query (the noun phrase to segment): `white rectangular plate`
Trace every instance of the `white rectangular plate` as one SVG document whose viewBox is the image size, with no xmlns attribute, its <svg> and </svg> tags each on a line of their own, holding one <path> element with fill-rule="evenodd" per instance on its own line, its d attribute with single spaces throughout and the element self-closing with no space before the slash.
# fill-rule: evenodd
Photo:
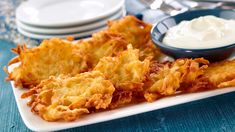
<svg viewBox="0 0 235 132">
<path fill-rule="evenodd" d="M 37 115 L 32 113 L 29 108 L 26 104 L 28 100 L 24 99 L 21 99 L 21 97 L 22 93 L 26 91 L 25 89 L 17 88 L 14 87 L 14 82 L 11 82 L 11 83 L 17 104 L 19 111 L 24 122 L 27 127 L 33 131 L 53 131 L 65 129 L 70 128 L 78 127 L 91 124 L 107 121 L 119 118 L 125 117 L 142 113 L 160 109 L 172 106 L 189 102 L 214 96 L 223 94 L 235 91 L 235 87 L 229 88 L 219 89 L 211 91 L 196 93 L 185 94 L 168 97 L 165 97 L 154 102 L 150 103 L 146 102 L 134 105 L 130 105 L 125 107 L 119 108 L 112 110 L 97 113 L 93 113 L 85 116 L 75 121 L 71 122 L 48 122 L 42 119 Z M 12 65 L 8 68 L 10 72 L 11 70 L 19 64 L 14 64 L 16 65 Z"/>
</svg>

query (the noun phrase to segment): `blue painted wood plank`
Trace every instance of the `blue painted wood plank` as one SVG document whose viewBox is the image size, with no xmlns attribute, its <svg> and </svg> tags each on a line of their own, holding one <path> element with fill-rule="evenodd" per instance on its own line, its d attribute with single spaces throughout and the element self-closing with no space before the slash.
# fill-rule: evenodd
<svg viewBox="0 0 235 132">
<path fill-rule="evenodd" d="M 0 40 L 0 130 L 1 132 L 14 131 L 29 131 L 25 126 L 22 121 L 18 111 L 13 93 L 12 89 L 11 88 L 10 83 L 6 82 L 5 83 L 4 77 L 5 79 L 6 75 L 3 70 L 3 66 L 6 66 L 8 61 L 15 55 L 9 51 L 11 50 L 9 49 L 16 46 L 12 43 L 6 41 Z"/>
</svg>

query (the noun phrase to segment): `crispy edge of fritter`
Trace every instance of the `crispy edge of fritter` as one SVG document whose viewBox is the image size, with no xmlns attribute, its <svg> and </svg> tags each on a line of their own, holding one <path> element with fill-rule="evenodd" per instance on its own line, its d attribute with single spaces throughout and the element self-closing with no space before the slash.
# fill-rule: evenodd
<svg viewBox="0 0 235 132">
<path fill-rule="evenodd" d="M 50 50 L 54 50 L 58 49 L 58 44 L 61 44 L 62 47 L 64 44 L 74 46 L 72 47 L 76 47 L 70 41 L 57 38 L 53 38 L 49 40 L 44 40 L 39 47 L 27 48 L 27 46 L 25 45 L 19 45 L 15 48 L 14 48 L 10 50 L 18 55 L 18 56 L 9 61 L 8 66 L 13 65 L 11 64 L 19 63 L 19 66 L 14 68 L 11 72 L 8 72 L 5 67 L 5 71 L 8 75 L 9 76 L 5 78 L 5 80 L 10 81 L 14 81 L 14 85 L 17 87 L 27 88 L 31 88 L 35 86 L 41 82 L 40 77 L 33 72 L 27 71 L 27 66 L 32 63 L 31 61 L 34 61 L 35 63 L 39 63 L 37 59 L 34 54 L 37 54 L 41 52 L 40 56 L 45 51 L 42 51 L 46 49 Z M 76 52 L 76 61 L 81 60 L 82 60 L 82 57 L 86 57 L 82 55 L 78 55 L 80 52 L 80 50 L 77 54 Z M 81 63 L 81 66 L 80 71 L 86 71 L 86 64 Z M 53 47 L 53 45 L 55 45 L 55 49 L 49 49 L 48 46 Z M 71 53 L 71 55 L 75 55 L 75 53 Z M 81 58 L 79 59 L 78 60 L 78 56 Z M 36 60 L 32 60 L 32 58 L 34 59 Z M 83 59 L 83 60 L 87 60 L 85 59 Z M 77 49 L 72 49 L 75 50 Z M 26 56 L 29 55 L 31 56 Z M 40 64 L 43 65 L 45 64 Z M 43 78 L 46 79 L 48 78 Z"/>
<path fill-rule="evenodd" d="M 202 78 L 207 79 L 208 79 L 212 86 L 212 87 L 216 88 L 220 88 L 225 87 L 235 86 L 234 79 L 235 81 L 235 59 L 233 60 L 226 60 L 218 62 L 212 63 L 211 63 L 205 71 L 205 74 L 203 74 Z"/>
<path fill-rule="evenodd" d="M 148 81 L 145 82 L 145 87 L 144 96 L 148 102 L 151 102 L 161 97 L 173 95 L 181 91 L 178 90 L 182 90 L 181 86 L 188 84 L 190 84 L 197 80 L 203 73 L 204 75 L 204 71 L 209 63 L 210 62 L 202 58 L 193 59 L 189 59 L 183 58 L 185 59 L 177 59 L 176 61 L 172 62 L 166 62 L 165 64 L 157 63 L 152 63 L 150 73 L 148 77 Z"/>
<path fill-rule="evenodd" d="M 87 45 L 86 50 L 85 48 L 88 58 L 88 62 L 87 63 L 92 66 L 91 70 L 92 69 L 96 66 L 100 59 L 104 57 L 110 57 L 117 56 L 118 53 L 124 51 L 129 43 L 119 34 L 115 33 L 111 33 L 106 30 L 95 33 L 92 36 L 92 38 L 88 39 L 85 45 Z M 80 43 L 80 45 L 82 44 L 84 43 Z M 109 46 L 109 47 L 106 46 L 110 45 Z M 107 50 L 104 50 L 105 49 Z"/>
<path fill-rule="evenodd" d="M 59 120 L 72 121 L 78 118 L 84 114 L 90 113 L 90 108 L 99 109 L 107 109 L 110 104 L 112 99 L 112 95 L 115 89 L 112 83 L 104 77 L 102 73 L 98 71 L 92 71 L 88 72 L 81 73 L 73 77 L 67 76 L 62 75 L 58 77 L 52 76 L 48 79 L 43 81 L 37 86 L 24 93 L 21 97 L 24 98 L 31 97 L 31 101 L 27 103 L 31 108 L 32 112 L 37 114 L 45 120 L 50 121 L 55 121 Z M 62 96 L 60 96 L 61 92 L 64 92 L 60 89 L 65 89 L 66 87 L 67 91 L 70 87 L 70 90 Z M 79 90 L 86 91 L 83 93 L 77 92 L 77 96 L 75 91 Z M 75 92 L 71 93 L 72 88 Z M 95 82 L 97 84 L 94 88 Z M 76 87 L 80 85 L 82 87 Z M 78 81 L 78 83 L 75 82 Z"/>
<path fill-rule="evenodd" d="M 105 75 L 107 79 L 111 80 L 114 85 L 116 89 L 113 96 L 112 103 L 110 104 L 110 108 L 114 109 L 113 108 L 127 104 L 131 102 L 132 102 L 133 95 L 135 95 L 143 90 L 144 81 L 146 78 L 146 74 L 148 74 L 149 70 L 149 66 L 151 58 L 146 58 L 145 60 L 141 61 L 139 57 L 140 57 L 140 51 L 137 49 L 133 49 L 132 45 L 128 45 L 128 47 L 126 51 L 121 52 L 115 57 L 105 57 L 101 59 L 100 60 L 100 61 L 94 69 L 95 70 L 101 71 Z"/>
<path fill-rule="evenodd" d="M 190 92 L 190 93 L 194 92 L 198 92 L 211 90 L 221 88 L 223 88 L 235 86 L 235 60 L 222 60 L 224 61 L 215 62 L 208 65 L 208 68 L 205 69 L 204 74 L 203 74 L 195 81 L 192 84 L 184 85 L 181 87 L 182 91 L 186 93 Z"/>
<path fill-rule="evenodd" d="M 152 25 L 148 23 L 142 21 L 138 19 L 134 16 L 127 16 L 117 21 L 108 21 L 108 25 L 109 27 L 108 31 L 110 32 L 117 33 L 121 34 L 126 40 L 128 42 L 132 44 L 134 48 L 138 48 L 140 51 L 140 56 L 141 60 L 144 60 L 144 58 L 151 56 L 155 59 L 159 59 L 160 57 L 164 55 L 160 50 L 160 49 L 156 47 L 156 45 L 152 42 L 151 37 L 150 31 L 152 27 Z"/>
</svg>

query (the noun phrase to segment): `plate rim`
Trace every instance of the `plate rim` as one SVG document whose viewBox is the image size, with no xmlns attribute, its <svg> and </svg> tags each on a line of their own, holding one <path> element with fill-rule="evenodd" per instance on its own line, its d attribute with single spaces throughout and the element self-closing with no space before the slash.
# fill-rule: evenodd
<svg viewBox="0 0 235 132">
<path fill-rule="evenodd" d="M 71 36 L 75 38 L 87 37 L 94 33 L 105 29 L 106 28 L 108 27 L 106 26 L 102 26 L 104 27 L 100 27 L 93 30 L 83 32 L 77 33 L 66 34 L 58 35 L 53 35 L 39 34 L 31 33 L 26 31 L 19 27 L 17 27 L 18 32 L 23 35 L 30 38 L 42 40 L 43 39 L 49 39 L 55 37 L 61 38 L 65 38 Z"/>
<path fill-rule="evenodd" d="M 21 17 L 20 13 L 27 4 L 29 4 L 29 1 L 24 2 L 17 7 L 16 12 L 16 19 L 20 20 L 20 21 L 25 23 L 26 24 L 34 26 L 49 27 L 57 27 L 66 26 L 81 25 L 85 23 L 88 23 L 96 21 L 109 16 L 111 15 L 124 6 L 125 0 L 115 0 L 119 2 L 115 7 L 105 13 L 101 13 L 101 15 L 99 15 L 90 19 L 86 20 L 86 19 L 81 21 L 81 19 L 79 22 L 79 20 L 71 22 L 57 23 L 45 23 L 39 22 L 41 23 L 29 21 Z"/>
<path fill-rule="evenodd" d="M 125 10 L 123 9 L 121 9 L 117 11 L 116 14 L 113 15 L 102 20 L 91 23 L 89 23 L 85 25 L 81 25 L 69 27 L 51 28 L 49 28 L 37 27 L 25 24 L 19 20 L 16 19 L 16 24 L 22 29 L 28 32 L 37 34 L 54 35 L 54 34 L 59 35 L 72 33 L 81 32 L 97 29 L 97 28 L 105 26 L 108 20 L 115 20 L 120 18 L 124 16 Z M 62 33 L 57 33 L 60 32 Z"/>
</svg>

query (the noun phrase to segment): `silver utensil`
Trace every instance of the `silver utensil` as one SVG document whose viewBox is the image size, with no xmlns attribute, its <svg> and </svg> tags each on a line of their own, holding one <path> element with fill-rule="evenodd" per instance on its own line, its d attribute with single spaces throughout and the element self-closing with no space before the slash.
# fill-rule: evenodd
<svg viewBox="0 0 235 132">
<path fill-rule="evenodd" d="M 229 4 L 234 3 L 235 5 L 235 0 L 191 0 L 189 1 L 201 2 L 205 2 L 216 3 L 221 2 Z"/>
<path fill-rule="evenodd" d="M 151 9 L 153 10 L 157 10 L 158 9 L 168 14 L 170 14 L 174 11 L 178 11 L 182 10 L 181 8 L 177 8 L 167 3 L 173 2 L 172 1 L 174 0 L 139 0 Z"/>
<path fill-rule="evenodd" d="M 185 3 L 191 5 L 192 5 L 193 2 L 195 6 L 191 6 L 191 9 L 212 9 L 216 8 L 227 9 L 235 9 L 235 0 L 176 0 L 179 1 L 182 3 Z"/>
<path fill-rule="evenodd" d="M 151 9 L 155 10 L 158 9 L 170 15 L 175 15 L 179 13 L 184 12 L 188 10 L 197 9 L 212 9 L 216 8 L 229 9 L 235 9 L 235 0 L 139 0 L 146 5 Z"/>
<path fill-rule="evenodd" d="M 192 9 L 212 9 L 216 8 L 221 7 L 223 3 L 219 2 L 218 3 L 204 2 L 200 1 L 202 2 L 198 2 L 190 0 L 177 0 L 178 2 L 184 5 L 189 7 L 190 11 Z"/>
</svg>

